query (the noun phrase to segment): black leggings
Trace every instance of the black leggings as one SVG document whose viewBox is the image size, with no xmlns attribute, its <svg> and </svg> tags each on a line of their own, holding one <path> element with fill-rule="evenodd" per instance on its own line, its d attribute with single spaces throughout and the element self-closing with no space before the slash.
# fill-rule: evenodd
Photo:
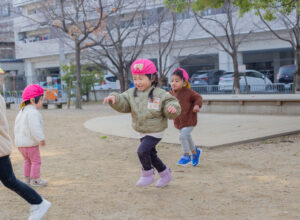
<svg viewBox="0 0 300 220">
<path fill-rule="evenodd" d="M 40 204 L 42 203 L 42 199 L 40 195 L 34 190 L 26 184 L 20 181 L 15 177 L 11 163 L 9 156 L 3 156 L 5 157 L 0 157 L 0 180 L 3 184 L 5 186 L 11 190 L 15 192 L 32 205 Z"/>
<path fill-rule="evenodd" d="M 152 169 L 152 166 L 157 169 L 158 172 L 161 172 L 165 170 L 166 168 L 165 164 L 163 163 L 157 155 L 156 146 L 159 142 L 161 139 L 150 136 L 146 136 L 140 139 L 141 143 L 138 149 L 137 153 L 140 161 L 143 167 L 143 169 L 147 171 L 148 170 Z"/>
</svg>

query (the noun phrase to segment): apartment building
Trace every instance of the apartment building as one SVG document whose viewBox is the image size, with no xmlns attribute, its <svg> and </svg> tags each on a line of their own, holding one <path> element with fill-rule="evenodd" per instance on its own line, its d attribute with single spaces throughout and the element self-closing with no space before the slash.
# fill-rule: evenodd
<svg viewBox="0 0 300 220">
<path fill-rule="evenodd" d="M 0 59 L 12 59 L 15 57 L 14 44 L 14 38 L 13 32 L 14 34 L 13 27 L 13 21 L 11 9 L 12 3 L 8 0 L 4 0 L 0 2 Z"/>
<path fill-rule="evenodd" d="M 19 59 L 16 59 L 15 51 L 14 26 L 13 24 L 14 20 L 15 14 L 13 10 L 12 0 L 2 0 L 0 3 L 0 65 L 1 69 L 3 69 L 6 74 L 5 83 L 5 88 L 9 90 L 14 90 L 23 89 L 25 84 L 24 83 L 24 69 L 23 60 Z"/>
<path fill-rule="evenodd" d="M 14 27 L 16 50 L 16 55 L 18 59 L 24 59 L 25 65 L 25 73 L 28 79 L 28 83 L 40 81 L 44 81 L 46 76 L 50 75 L 54 76 L 60 73 L 60 66 L 71 61 L 74 57 L 74 52 L 71 47 L 59 40 L 50 28 L 46 26 L 37 25 L 34 20 L 41 22 L 43 18 L 38 11 L 38 2 L 41 0 L 14 0 L 14 7 L 21 9 L 28 19 L 23 16 L 15 18 Z M 176 65 L 187 69 L 190 75 L 199 70 L 210 69 L 221 69 L 227 71 L 232 71 L 233 67 L 231 57 L 216 43 L 214 39 L 200 28 L 191 13 L 186 12 L 178 16 L 181 21 L 177 28 L 176 39 L 172 50 L 168 57 L 168 64 L 176 63 Z M 269 71 L 273 78 L 280 66 L 294 63 L 294 59 L 292 50 L 289 44 L 276 38 L 272 33 L 265 28 L 258 27 L 261 23 L 257 17 L 250 13 L 240 18 L 236 25 L 236 29 L 241 36 L 247 35 L 250 31 L 252 32 L 239 47 L 238 58 L 239 65 L 246 65 L 247 69 L 253 69 L 261 71 Z M 155 40 L 147 43 L 141 56 L 156 61 L 158 60 L 158 46 Z M 206 16 L 225 16 L 223 10 L 219 9 L 217 10 L 206 10 Z M 278 24 L 274 24 L 274 28 L 282 35 L 287 35 L 285 27 Z M 151 16 L 162 8 L 164 4 L 159 4 L 156 2 L 151 9 L 149 8 L 152 12 Z M 214 32 L 225 41 L 222 30 L 216 26 Z M 125 19 L 120 25 L 126 25 Z"/>
</svg>

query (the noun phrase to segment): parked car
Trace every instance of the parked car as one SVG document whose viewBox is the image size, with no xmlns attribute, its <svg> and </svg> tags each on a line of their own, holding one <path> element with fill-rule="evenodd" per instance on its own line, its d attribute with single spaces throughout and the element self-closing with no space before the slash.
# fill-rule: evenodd
<svg viewBox="0 0 300 220">
<path fill-rule="evenodd" d="M 257 70 L 260 72 L 270 79 L 272 81 L 270 82 L 274 82 L 274 77 L 275 79 L 274 74 L 274 70 L 272 69 L 265 69 L 261 70 Z"/>
<path fill-rule="evenodd" d="M 193 80 L 194 81 L 189 84 L 192 86 L 207 86 L 208 84 L 206 80 L 201 78 L 197 79 Z"/>
<path fill-rule="evenodd" d="M 261 73 L 255 70 L 246 70 L 246 72 L 244 73 L 240 73 L 240 78 L 239 83 L 240 81 L 240 87 L 242 91 L 246 91 L 246 83 L 244 74 L 246 73 L 246 78 L 248 86 L 250 91 L 264 91 L 270 87 L 272 86 L 272 84 L 271 80 L 267 77 L 266 77 Z M 232 72 L 226 72 L 221 78 L 220 76 L 219 85 L 219 90 L 224 91 L 231 91 L 233 88 L 234 77 L 234 73 Z"/>
<path fill-rule="evenodd" d="M 226 71 L 222 70 L 201 70 L 196 72 L 191 76 L 190 83 L 194 85 L 200 84 L 199 85 L 203 84 L 203 81 L 206 81 L 206 84 L 209 85 L 218 85 L 219 79 L 224 73 Z"/>
<path fill-rule="evenodd" d="M 281 83 L 288 84 L 293 83 L 294 73 L 296 70 L 296 66 L 294 65 L 285 65 L 280 67 L 277 75 L 276 76 L 276 81 L 277 83 Z"/>
<path fill-rule="evenodd" d="M 97 83 L 94 84 L 94 88 L 95 90 L 99 90 L 116 89 L 120 87 L 118 86 L 117 85 L 117 77 L 113 75 L 106 75 L 104 76 L 104 80 L 101 84 Z"/>
</svg>

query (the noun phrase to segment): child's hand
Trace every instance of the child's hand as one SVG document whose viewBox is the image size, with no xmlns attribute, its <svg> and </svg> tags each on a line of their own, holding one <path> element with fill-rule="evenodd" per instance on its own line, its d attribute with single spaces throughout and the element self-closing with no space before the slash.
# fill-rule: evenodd
<svg viewBox="0 0 300 220">
<path fill-rule="evenodd" d="M 41 141 L 40 140 L 40 145 L 44 147 L 46 144 L 45 140 Z"/>
<path fill-rule="evenodd" d="M 193 109 L 193 112 L 199 112 L 200 110 L 200 109 L 199 105 L 195 105 Z"/>
<path fill-rule="evenodd" d="M 167 110 L 168 110 L 168 112 L 173 114 L 177 112 L 176 108 L 173 106 L 169 106 Z"/>
<path fill-rule="evenodd" d="M 107 102 L 111 101 L 113 105 L 115 102 L 115 96 L 109 96 L 107 97 L 103 100 L 103 104 L 107 103 Z"/>
</svg>

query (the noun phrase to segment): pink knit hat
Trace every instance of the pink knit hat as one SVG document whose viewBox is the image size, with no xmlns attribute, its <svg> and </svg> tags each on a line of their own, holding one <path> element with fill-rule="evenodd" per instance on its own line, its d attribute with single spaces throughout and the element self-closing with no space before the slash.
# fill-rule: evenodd
<svg viewBox="0 0 300 220">
<path fill-rule="evenodd" d="M 34 98 L 40 96 L 44 94 L 44 91 L 42 87 L 36 84 L 30 84 L 32 85 L 28 85 L 24 90 L 22 96 L 23 101 L 22 99 L 21 109 L 24 105 L 24 102 L 31 99 L 32 98 Z"/>
<path fill-rule="evenodd" d="M 147 59 L 139 59 L 135 61 L 134 61 L 131 66 L 131 71 L 133 75 L 137 75 L 152 74 L 157 73 L 157 70 L 154 63 L 151 61 Z"/>
<path fill-rule="evenodd" d="M 177 68 L 172 72 L 175 72 L 177 70 L 181 70 L 183 74 L 183 76 L 187 84 L 187 86 L 185 87 L 190 88 L 190 85 L 188 81 L 189 80 L 189 76 L 187 72 L 182 68 Z"/>
</svg>

